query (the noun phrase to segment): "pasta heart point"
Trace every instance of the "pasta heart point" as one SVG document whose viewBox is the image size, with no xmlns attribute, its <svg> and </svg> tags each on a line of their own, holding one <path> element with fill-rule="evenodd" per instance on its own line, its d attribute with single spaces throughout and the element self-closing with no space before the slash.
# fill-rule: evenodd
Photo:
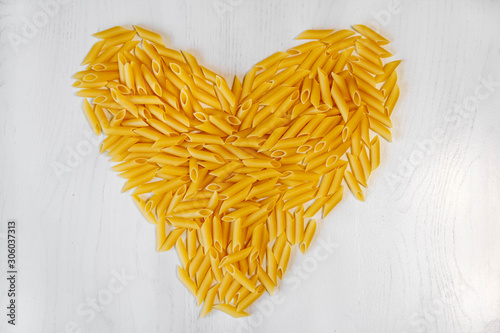
<svg viewBox="0 0 500 333">
<path fill-rule="evenodd" d="M 380 137 L 391 141 L 391 115 L 399 96 L 396 71 L 400 61 L 383 62 L 392 55 L 385 47 L 389 40 L 364 25 L 354 25 L 352 30 L 307 30 L 295 38 L 309 41 L 272 55 L 254 65 L 241 82 L 236 76 L 230 85 L 223 77 L 201 65 L 190 53 L 165 47 L 161 35 L 137 26 L 132 29 L 114 27 L 94 34 L 98 39 L 81 64 L 87 67 L 74 75 L 78 96 L 84 97 L 83 111 L 96 135 L 106 134 L 99 151 L 108 155 L 115 164 L 112 168 L 126 181 L 121 192 L 130 192 L 135 203 L 147 220 L 156 226 L 157 251 L 166 251 L 175 247 L 180 260 L 177 270 L 179 279 L 203 306 L 200 316 L 205 316 L 214 308 L 236 317 L 248 316 L 247 308 L 267 291 L 271 296 L 279 280 L 284 278 L 293 246 L 306 253 L 313 240 L 318 218 L 325 218 L 342 199 L 345 183 L 357 200 L 365 201 L 362 187 L 367 187 L 370 176 L 380 163 Z"/>
</svg>

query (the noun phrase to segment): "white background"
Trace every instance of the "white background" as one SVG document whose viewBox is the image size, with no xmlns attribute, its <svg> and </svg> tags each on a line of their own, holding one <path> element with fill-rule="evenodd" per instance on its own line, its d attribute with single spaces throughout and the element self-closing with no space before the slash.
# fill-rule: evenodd
<svg viewBox="0 0 500 333">
<path fill-rule="evenodd" d="M 395 11 L 390 1 L 252 1 L 230 0 L 186 1 L 67 1 L 45 17 L 38 1 L 4 0 L 0 2 L 1 47 L 0 52 L 0 213 L 2 234 L 10 217 L 18 220 L 18 325 L 14 328 L 6 324 L 5 238 L 1 241 L 0 332 L 70 332 L 73 324 L 81 332 L 485 332 L 500 333 L 500 108 L 500 1 L 403 1 Z M 396 57 L 405 60 L 399 68 L 401 96 L 393 117 L 393 143 L 382 142 L 382 164 L 370 181 L 364 204 L 348 193 L 330 217 L 319 225 L 316 239 L 308 256 L 294 255 L 284 283 L 274 298 L 266 296 L 248 311 L 255 315 L 249 319 L 234 319 L 216 310 L 202 320 L 194 299 L 176 278 L 176 252 L 156 253 L 154 226 L 146 223 L 127 195 L 119 194 L 124 181 L 111 172 L 108 159 L 97 154 L 98 141 L 89 144 L 89 127 L 81 109 L 82 99 L 75 96 L 71 78 L 94 41 L 90 34 L 113 26 L 137 24 L 160 32 L 171 48 L 189 50 L 203 64 L 230 78 L 235 74 L 241 78 L 250 66 L 272 53 L 298 44 L 292 39 L 307 28 L 346 28 L 353 24 L 371 22 L 394 42 L 390 47 Z M 109 284 L 123 288 L 99 312 L 88 309 L 87 300 L 109 294 Z M 322 263 L 313 253 L 330 239 L 336 246 Z M 115 282 L 114 275 L 123 271 L 133 278 L 124 285 Z M 34 32 L 22 28 L 28 23 L 47 17 Z M 70 151 L 82 151 L 90 145 L 92 150 L 70 161 Z M 70 170 L 59 176 L 55 165 L 71 165 Z M 451 113 L 453 106 L 465 103 L 472 107 Z M 497 83 L 477 88 L 481 81 Z M 427 146 L 416 145 L 427 140 Z"/>
</svg>

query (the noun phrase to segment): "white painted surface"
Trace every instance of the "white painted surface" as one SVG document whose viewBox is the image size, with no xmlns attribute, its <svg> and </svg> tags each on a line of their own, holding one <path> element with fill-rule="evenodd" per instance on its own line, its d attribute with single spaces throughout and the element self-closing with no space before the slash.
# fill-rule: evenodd
<svg viewBox="0 0 500 333">
<path fill-rule="evenodd" d="M 481 80 L 500 82 L 500 1 L 403 1 L 399 13 L 389 15 L 390 1 L 241 1 L 237 0 L 179 1 L 66 1 L 34 34 L 23 36 L 23 16 L 32 22 L 43 9 L 36 1 L 4 0 L 0 2 L 1 47 L 0 52 L 0 92 L 2 107 L 0 114 L 0 208 L 3 233 L 8 217 L 19 220 L 19 293 L 18 327 L 7 327 L 5 314 L 6 284 L 1 282 L 0 332 L 65 332 L 66 324 L 73 322 L 84 332 L 237 332 L 248 325 L 256 332 L 500 332 L 500 165 L 500 85 L 465 114 L 451 116 L 446 114 L 453 105 L 469 101 Z M 84 148 L 89 128 L 81 110 L 81 99 L 74 95 L 71 76 L 94 41 L 90 34 L 115 25 L 139 24 L 163 33 L 172 47 L 189 50 L 205 65 L 228 77 L 235 73 L 241 77 L 250 66 L 271 53 L 292 46 L 295 35 L 308 28 L 342 28 L 357 23 L 378 21 L 382 32 L 394 41 L 390 48 L 405 62 L 398 68 L 402 94 L 394 115 L 394 144 L 383 143 L 382 163 L 371 179 L 365 204 L 347 195 L 328 220 L 321 224 L 309 256 L 294 255 L 286 284 L 276 293 L 283 302 L 268 310 L 271 298 L 267 296 L 250 310 L 256 316 L 238 321 L 216 311 L 201 321 L 194 300 L 176 278 L 175 269 L 178 260 L 175 252 L 156 254 L 154 227 L 143 220 L 128 196 L 119 193 L 124 182 L 111 172 L 107 158 L 98 155 L 96 145 L 58 180 L 53 163 L 68 164 L 68 151 Z M 100 312 L 89 312 L 86 301 L 106 292 L 116 270 L 135 276 Z M 315 252 L 329 237 L 338 246 L 304 279 L 304 265 L 312 264 Z M 444 130 L 444 139 L 417 161 L 424 149 L 415 144 L 430 138 Z M 397 181 L 389 176 L 400 174 L 407 159 L 412 159 L 418 165 Z M 5 272 L 5 239 L 1 239 L 1 272 Z M 14 50 L 14 33 L 26 39 Z M 483 86 L 479 93 L 489 93 Z"/>
</svg>

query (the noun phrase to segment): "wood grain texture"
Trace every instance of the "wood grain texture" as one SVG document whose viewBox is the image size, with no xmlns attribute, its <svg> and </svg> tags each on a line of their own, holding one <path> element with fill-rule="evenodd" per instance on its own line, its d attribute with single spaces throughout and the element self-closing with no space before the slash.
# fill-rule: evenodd
<svg viewBox="0 0 500 333">
<path fill-rule="evenodd" d="M 390 14 L 392 1 L 243 1 L 239 0 L 177 1 L 64 0 L 30 36 L 22 27 L 44 10 L 38 1 L 4 0 L 0 2 L 0 93 L 2 104 L 0 115 L 0 197 L 1 233 L 9 217 L 19 221 L 19 326 L 8 327 L 2 310 L 0 332 L 405 332 L 500 332 L 500 149 L 500 39 L 500 1 L 401 1 L 398 13 Z M 267 296 L 250 309 L 252 319 L 233 319 L 218 311 L 199 321 L 199 307 L 176 277 L 176 253 L 155 253 L 155 228 L 144 220 L 128 196 L 119 193 L 124 182 L 111 171 L 108 159 L 98 155 L 97 146 L 81 109 L 81 98 L 74 96 L 71 77 L 94 41 L 90 34 L 115 25 L 138 24 L 162 33 L 172 48 L 188 50 L 203 64 L 230 78 L 236 74 L 241 78 L 250 66 L 272 53 L 298 44 L 292 39 L 307 28 L 342 28 L 369 21 L 379 24 L 381 32 L 395 42 L 390 47 L 403 62 L 398 71 L 402 96 L 393 116 L 393 143 L 382 142 L 382 164 L 370 180 L 366 203 L 357 202 L 349 193 L 328 219 L 318 224 L 317 237 L 307 256 L 292 255 L 291 269 L 277 293 L 280 305 Z M 313 255 L 328 239 L 336 245 L 325 257 Z M 494 82 L 477 89 L 486 97 L 474 104 L 472 98 L 480 81 Z M 94 311 L 86 303 L 97 297 L 107 304 Z M 450 114 L 454 105 L 472 102 L 472 108 Z M 1 246 L 1 273 L 5 272 L 5 239 Z M 123 271 L 134 278 L 121 282 L 115 278 Z M 70 170 L 58 176 L 57 163 L 68 166 Z M 2 308 L 7 299 L 1 282 Z M 441 133 L 442 140 L 431 139 Z"/>
</svg>

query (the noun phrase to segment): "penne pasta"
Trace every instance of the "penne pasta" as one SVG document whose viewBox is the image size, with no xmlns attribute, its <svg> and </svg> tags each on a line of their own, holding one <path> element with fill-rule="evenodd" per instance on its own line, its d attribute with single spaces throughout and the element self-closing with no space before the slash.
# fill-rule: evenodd
<svg viewBox="0 0 500 333">
<path fill-rule="evenodd" d="M 300 244 L 300 249 L 303 254 L 305 254 L 310 246 L 316 230 L 316 222 L 313 218 L 308 224 L 304 233 L 304 236 L 302 241 Z"/>
<path fill-rule="evenodd" d="M 366 187 L 372 173 L 380 164 L 380 137 L 391 142 L 391 116 L 400 94 L 396 72 L 401 60 L 385 61 L 392 54 L 384 48 L 390 41 L 365 25 L 354 25 L 352 30 L 307 30 L 297 36 L 303 43 L 284 51 L 279 51 L 256 63 L 241 81 L 235 76 L 232 84 L 220 75 L 201 65 L 191 53 L 167 48 L 158 33 L 136 26 L 132 30 L 117 26 L 94 34 L 98 39 L 82 61 L 85 69 L 75 73 L 73 87 L 79 89 L 76 95 L 84 98 L 83 111 L 94 133 L 106 135 L 98 149 L 116 163 L 112 168 L 124 181 L 122 192 L 130 191 L 134 202 L 147 221 L 155 225 L 157 252 L 167 251 L 175 247 L 180 263 L 177 269 L 177 276 L 202 307 L 200 317 L 206 316 L 214 308 L 236 317 L 249 316 L 245 310 L 267 291 L 271 296 L 285 274 L 295 245 L 305 254 L 310 248 L 317 226 L 315 217 L 321 214 L 324 219 L 341 202 L 345 183 L 358 200 L 365 201 L 361 185 Z"/>
</svg>

